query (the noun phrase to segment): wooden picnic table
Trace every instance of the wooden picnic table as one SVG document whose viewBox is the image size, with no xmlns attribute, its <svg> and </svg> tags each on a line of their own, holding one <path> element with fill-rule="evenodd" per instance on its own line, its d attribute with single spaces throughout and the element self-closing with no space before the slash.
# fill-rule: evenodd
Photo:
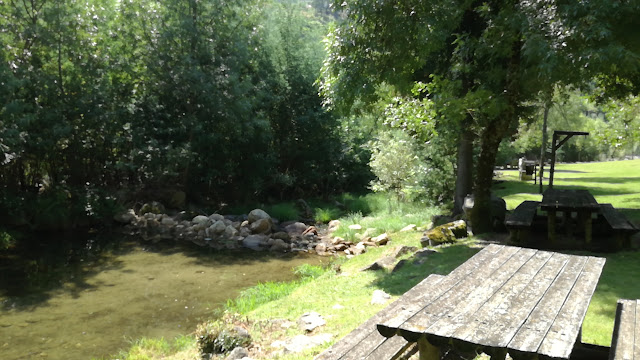
<svg viewBox="0 0 640 360">
<path fill-rule="evenodd" d="M 381 335 L 388 337 L 398 334 L 411 342 L 418 342 L 421 360 L 439 360 L 440 347 L 457 346 L 468 351 L 482 351 L 494 357 L 505 358 L 507 351 L 512 358 L 540 356 L 563 359 L 568 359 L 580 335 L 582 323 L 605 262 L 603 258 L 569 255 L 545 251 L 492 244 L 482 250 L 431 287 L 431 291 L 423 291 L 422 295 L 398 309 L 395 315 L 378 324 L 377 328 Z"/>
<path fill-rule="evenodd" d="M 586 190 L 564 190 L 549 188 L 543 194 L 543 198 L 539 208 L 547 213 L 548 229 L 548 238 L 551 244 L 555 243 L 556 237 L 556 213 L 561 212 L 565 220 L 565 226 L 567 235 L 572 236 L 574 230 L 572 226 L 572 212 L 577 213 L 577 220 L 578 226 L 584 228 L 585 245 L 590 246 L 592 238 L 592 213 L 596 213 L 600 211 L 600 207 L 593 195 Z"/>
</svg>

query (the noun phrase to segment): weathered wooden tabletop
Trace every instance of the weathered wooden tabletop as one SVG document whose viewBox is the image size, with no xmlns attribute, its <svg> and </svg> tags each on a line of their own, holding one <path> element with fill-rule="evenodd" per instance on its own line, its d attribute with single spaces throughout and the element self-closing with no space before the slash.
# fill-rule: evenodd
<svg viewBox="0 0 640 360">
<path fill-rule="evenodd" d="M 377 325 L 379 332 L 387 337 L 399 334 L 409 341 L 417 341 L 422 345 L 427 339 L 429 344 L 458 344 L 491 353 L 502 350 L 508 351 L 511 355 L 535 354 L 568 359 L 580 333 L 582 323 L 605 262 L 603 258 L 569 255 L 538 250 L 498 245 L 490 245 L 453 271 L 412 303 L 405 303 L 396 315 Z"/>
<path fill-rule="evenodd" d="M 543 194 L 543 198 L 540 207 L 544 210 L 555 209 L 560 211 L 573 210 L 581 210 L 579 209 L 595 211 L 599 210 L 599 205 L 591 193 L 586 190 L 571 190 L 547 189 Z"/>
</svg>

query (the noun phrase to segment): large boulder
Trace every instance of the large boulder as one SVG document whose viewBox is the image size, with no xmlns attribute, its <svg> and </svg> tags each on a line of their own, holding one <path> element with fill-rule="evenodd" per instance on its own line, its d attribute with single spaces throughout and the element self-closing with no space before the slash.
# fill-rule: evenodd
<svg viewBox="0 0 640 360">
<path fill-rule="evenodd" d="M 261 219 L 264 219 L 271 220 L 271 217 L 264 211 L 260 209 L 253 209 L 248 215 L 248 219 L 249 223 L 252 223 Z"/>
<path fill-rule="evenodd" d="M 272 229 L 272 224 L 270 219 L 259 219 L 255 221 L 250 223 L 249 228 L 252 233 L 257 234 L 261 234 L 270 233 Z"/>
<path fill-rule="evenodd" d="M 252 235 L 248 236 L 242 240 L 242 245 L 247 248 L 257 251 L 261 251 L 265 249 L 266 246 L 268 246 L 267 240 L 269 239 L 266 236 L 262 235 Z"/>
<path fill-rule="evenodd" d="M 274 240 L 269 249 L 270 251 L 277 252 L 282 252 L 290 250 L 290 245 L 281 239 L 272 239 Z"/>
<path fill-rule="evenodd" d="M 285 232 L 286 232 L 290 235 L 300 235 L 306 231 L 308 227 L 307 225 L 301 222 L 295 222 L 290 224 L 289 224 L 284 227 Z"/>
</svg>

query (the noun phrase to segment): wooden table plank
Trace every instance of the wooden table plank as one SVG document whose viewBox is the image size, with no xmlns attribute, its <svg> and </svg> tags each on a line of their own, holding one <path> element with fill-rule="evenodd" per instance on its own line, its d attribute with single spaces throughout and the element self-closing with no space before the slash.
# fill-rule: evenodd
<svg viewBox="0 0 640 360">
<path fill-rule="evenodd" d="M 513 350 L 532 353 L 536 353 L 539 347 L 556 317 L 558 309 L 560 309 L 578 278 L 586 262 L 586 258 L 582 257 L 572 256 L 569 260 L 563 270 L 550 286 L 541 300 L 536 306 L 525 322 L 508 345 L 508 348 Z"/>
<path fill-rule="evenodd" d="M 497 257 L 490 263 L 484 265 L 482 269 L 471 274 L 457 284 L 454 291 L 446 292 L 439 298 L 429 303 L 423 304 L 423 309 L 416 312 L 399 327 L 399 333 L 408 340 L 418 338 L 423 331 L 441 337 L 444 336 L 430 329 L 433 324 L 441 319 L 448 322 L 451 318 L 449 314 L 458 306 L 465 306 L 468 302 L 471 307 L 477 307 L 489 297 L 493 290 L 497 288 L 522 266 L 536 251 L 531 249 L 518 249 L 513 256 L 503 260 Z M 477 286 L 481 282 L 483 286 Z"/>
<path fill-rule="evenodd" d="M 482 344 L 490 347 L 501 348 L 506 348 L 509 343 L 543 296 L 550 285 L 567 263 L 569 256 L 564 254 L 545 252 L 540 252 L 535 256 L 546 260 L 539 269 L 531 260 L 531 268 L 519 273 L 499 292 L 495 294 L 491 301 L 484 305 L 474 316 L 467 325 L 456 332 L 453 337 L 464 341 Z"/>
<path fill-rule="evenodd" d="M 555 358 L 569 358 L 573 348 L 573 342 L 578 336 L 580 332 L 582 323 L 586 313 L 592 296 L 595 290 L 606 259 L 601 258 L 589 257 L 575 285 L 572 289 L 540 347 L 537 353 Z"/>
<path fill-rule="evenodd" d="M 634 360 L 640 360 L 640 300 L 636 300 L 635 303 L 635 316 L 634 347 L 633 352 L 634 356 Z"/>
<path fill-rule="evenodd" d="M 469 288 L 464 289 L 456 288 L 456 298 L 446 296 L 429 305 L 420 313 L 403 324 L 403 329 L 409 330 L 421 326 L 428 327 L 428 332 L 437 336 L 449 338 L 454 334 L 457 329 L 466 324 L 474 313 L 494 296 L 496 292 L 515 277 L 525 267 L 531 267 L 531 262 L 538 270 L 547 259 L 536 255 L 537 251 L 533 249 L 522 249 L 487 278 L 481 278 L 477 275 L 468 278 Z M 437 320 L 430 327 L 429 323 L 433 319 Z M 484 286 L 477 286 L 480 282 Z"/>
<path fill-rule="evenodd" d="M 406 303 L 402 310 L 398 312 L 396 316 L 378 324 L 378 330 L 383 335 L 389 337 L 396 334 L 401 326 L 423 308 L 427 305 L 438 299 L 455 286 L 466 283 L 470 277 L 479 274 L 487 276 L 518 252 L 519 248 L 501 246 L 492 244 L 480 252 L 449 274 L 437 285 L 439 291 L 425 294 L 424 296 L 411 303 Z M 403 334 L 408 341 L 415 341 L 415 338 L 409 338 Z"/>
<path fill-rule="evenodd" d="M 621 306 L 620 323 L 619 327 L 617 330 L 617 337 L 615 347 L 612 343 L 612 351 L 616 351 L 613 358 L 615 360 L 634 360 L 634 341 L 636 332 L 634 328 L 636 324 L 637 301 L 633 300 L 626 300 L 622 299 L 617 302 L 619 302 L 618 306 Z"/>
</svg>

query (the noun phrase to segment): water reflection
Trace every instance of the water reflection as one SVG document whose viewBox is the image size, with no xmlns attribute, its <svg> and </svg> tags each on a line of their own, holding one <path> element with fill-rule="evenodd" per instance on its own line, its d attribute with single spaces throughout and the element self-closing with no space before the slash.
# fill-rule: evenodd
<svg viewBox="0 0 640 360">
<path fill-rule="evenodd" d="M 293 278 L 292 268 L 303 263 L 319 264 L 322 260 L 316 257 L 296 257 L 259 253 L 247 255 L 236 253 L 216 253 L 194 246 L 177 247 L 172 244 L 142 244 L 129 240 L 111 241 L 95 237 L 66 242 L 49 238 L 33 242 L 24 247 L 2 255 L 0 273 L 0 359 L 40 358 L 59 359 L 87 359 L 111 354 L 128 345 L 128 341 L 144 336 L 170 338 L 191 332 L 197 323 L 210 317 L 213 310 L 231 297 L 237 296 L 241 289 L 259 282 L 288 280 Z"/>
</svg>

